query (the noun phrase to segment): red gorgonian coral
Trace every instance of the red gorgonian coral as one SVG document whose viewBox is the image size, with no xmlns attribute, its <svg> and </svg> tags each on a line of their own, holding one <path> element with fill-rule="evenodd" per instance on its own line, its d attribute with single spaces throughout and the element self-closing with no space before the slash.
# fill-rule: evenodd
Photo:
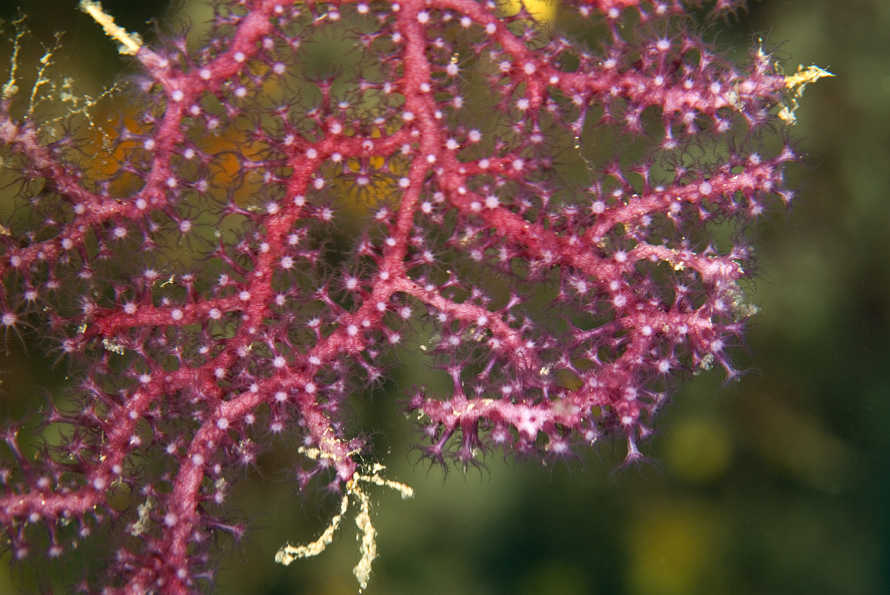
<svg viewBox="0 0 890 595">
<path fill-rule="evenodd" d="M 765 211 L 791 201 L 782 168 L 797 157 L 786 140 L 798 89 L 823 71 L 785 77 L 762 49 L 740 64 L 728 62 L 694 32 L 685 8 L 677 0 L 579 0 L 564 3 L 550 25 L 538 25 L 528 12 L 474 0 L 286 2 L 279 0 L 220 1 L 202 47 L 189 52 L 184 34 L 172 34 L 152 48 L 116 26 L 96 3 L 81 3 L 140 67 L 109 133 L 52 130 L 32 114 L 14 118 L 15 69 L 0 101 L 0 157 L 19 184 L 14 206 L 0 233 L 0 326 L 6 334 L 36 333 L 72 372 L 66 405 L 45 410 L 41 424 L 61 429 L 61 443 L 44 446 L 38 459 L 24 456 L 14 423 L 5 428 L 0 517 L 15 559 L 42 550 L 57 558 L 114 520 L 106 573 L 83 577 L 82 590 L 115 593 L 193 593 L 212 581 L 212 534 L 244 530 L 226 517 L 227 486 L 281 432 L 302 436 L 303 484 L 320 475 L 344 496 L 361 501 L 365 540 L 357 577 L 364 586 L 375 551 L 364 482 L 385 483 L 377 469 L 360 466 L 365 440 L 344 426 L 346 403 L 382 380 L 403 345 L 424 350 L 454 381 L 448 395 L 417 388 L 406 397 L 423 430 L 422 454 L 442 463 L 475 464 L 489 451 L 562 458 L 609 435 L 625 438 L 629 463 L 641 457 L 638 446 L 677 379 L 715 364 L 736 375 L 726 356 L 752 310 L 739 283 L 750 276 L 752 253 L 743 229 Z M 109 504 L 110 494 L 125 485 L 138 503 L 121 511 Z M 326 535 L 313 545 L 282 550 L 282 561 L 323 549 Z"/>
</svg>

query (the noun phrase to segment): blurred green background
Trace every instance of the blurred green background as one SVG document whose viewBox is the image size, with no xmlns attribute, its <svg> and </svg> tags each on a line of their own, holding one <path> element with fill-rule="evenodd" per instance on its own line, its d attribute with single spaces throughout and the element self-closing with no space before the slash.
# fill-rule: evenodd
<svg viewBox="0 0 890 595">
<path fill-rule="evenodd" d="M 752 3 L 737 21 L 710 24 L 710 34 L 721 44 L 749 47 L 760 38 L 787 62 L 786 70 L 815 63 L 838 75 L 807 88 L 794 132 L 807 163 L 788 172 L 800 195 L 789 215 L 777 215 L 757 227 L 760 274 L 753 300 L 761 309 L 748 334 L 749 353 L 737 352 L 734 361 L 749 372 L 737 383 L 725 387 L 719 374 L 703 374 L 682 389 L 658 423 L 659 434 L 645 447 L 656 465 L 614 474 L 624 449 L 605 446 L 576 463 L 553 468 L 489 458 L 487 471 L 452 472 L 444 483 L 441 472 L 416 461 L 410 422 L 399 414 L 393 399 L 379 398 L 356 411 L 388 467 L 387 476 L 413 486 L 417 496 L 408 502 L 388 490 L 373 490 L 379 554 L 367 594 L 591 594 L 662 595 L 687 594 L 890 594 L 890 195 L 890 0 L 767 0 Z M 217 594 L 347 594 L 359 590 L 350 570 L 359 558 L 352 520 L 348 520 L 325 555 L 283 568 L 274 564 L 273 554 L 285 541 L 306 542 L 318 535 L 337 504 L 315 492 L 300 496 L 272 470 L 241 483 L 236 503 L 254 526 L 247 538 L 220 561 Z M 28 15 L 32 62 L 56 31 L 65 31 L 58 69 L 76 78 L 81 92 L 95 95 L 123 67 L 114 47 L 71 2 L 2 0 L 0 18 L 11 19 L 19 8 Z M 0 410 L 19 417 L 48 375 L 40 352 L 19 350 L 1 358 Z M 152 36 L 148 19 L 168 14 L 169 2 L 103 2 L 125 28 Z M 15 593 L 23 571 L 0 572 L 0 593 Z M 270 469 L 286 468 L 294 454 L 282 448 L 266 457 Z M 422 382 L 423 370 L 404 369 L 398 378 L 404 386 Z M 0 80 L 4 80 L 10 43 L 0 44 Z"/>
</svg>

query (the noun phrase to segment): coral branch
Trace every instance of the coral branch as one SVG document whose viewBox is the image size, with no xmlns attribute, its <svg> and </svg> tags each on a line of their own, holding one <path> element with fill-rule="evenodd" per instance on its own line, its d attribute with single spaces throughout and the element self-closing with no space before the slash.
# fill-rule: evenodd
<svg viewBox="0 0 890 595">
<path fill-rule="evenodd" d="M 696 34 L 682 4 L 657 0 L 582 0 L 562 3 L 547 28 L 537 24 L 526 9 L 507 17 L 496 4 L 465 0 L 298 2 L 247 0 L 217 2 L 210 32 L 192 52 L 182 32 L 150 45 L 118 26 L 96 1 L 80 4 L 141 70 L 107 118 L 89 101 L 90 131 L 51 133 L 39 123 L 40 96 L 22 120 L 10 115 L 17 88 L 18 34 L 0 104 L 0 161 L 20 182 L 11 215 L 0 222 L 0 327 L 6 335 L 36 332 L 71 369 L 65 400 L 45 411 L 40 430 L 62 438 L 46 442 L 34 461 L 19 444 L 23 426 L 10 424 L 4 432 L 8 453 L 0 465 L 0 519 L 17 560 L 44 549 L 54 557 L 88 539 L 108 543 L 107 571 L 86 571 L 82 589 L 105 593 L 196 593 L 210 587 L 219 532 L 238 540 L 245 529 L 225 506 L 229 487 L 281 435 L 301 442 L 296 472 L 303 489 L 314 480 L 341 494 L 340 511 L 316 542 L 279 551 L 280 563 L 320 553 L 330 542 L 351 500 L 357 502 L 362 554 L 354 574 L 366 586 L 377 547 L 364 483 L 412 492 L 363 465 L 369 447 L 350 421 L 351 401 L 374 390 L 398 363 L 398 349 L 414 349 L 452 382 L 442 395 L 420 386 L 408 396 L 408 409 L 419 414 L 422 453 L 441 464 L 476 465 L 495 447 L 512 456 L 565 457 L 608 436 L 627 441 L 627 462 L 637 461 L 657 413 L 683 378 L 715 365 L 737 376 L 729 357 L 755 307 L 745 297 L 754 257 L 745 230 L 758 216 L 791 203 L 783 172 L 797 158 L 787 136 L 804 85 L 828 74 L 814 67 L 787 77 L 762 49 L 732 64 Z M 32 96 L 50 89 L 47 57 Z M 121 492 L 131 495 L 127 507 L 112 505 Z"/>
</svg>

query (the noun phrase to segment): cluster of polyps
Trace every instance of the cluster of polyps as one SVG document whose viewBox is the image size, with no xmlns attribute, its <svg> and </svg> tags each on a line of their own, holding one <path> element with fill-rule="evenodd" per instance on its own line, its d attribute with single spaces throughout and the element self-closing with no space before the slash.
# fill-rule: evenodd
<svg viewBox="0 0 890 595">
<path fill-rule="evenodd" d="M 680 2 L 601 0 L 566 2 L 549 27 L 538 26 L 524 9 L 509 17 L 495 2 L 448 0 L 300 3 L 263 0 L 220 2 L 203 46 L 191 53 L 182 34 L 153 49 L 115 25 L 96 3 L 82 4 L 143 70 L 116 120 L 89 130 L 93 143 L 41 128 L 34 117 L 19 121 L 10 116 L 16 89 L 14 67 L 0 103 L 0 140 L 5 166 L 21 180 L 16 210 L 0 227 L 0 327 L 10 335 L 35 326 L 77 373 L 67 406 L 47 412 L 44 423 L 62 428 L 62 440 L 36 461 L 24 454 L 13 426 L 4 433 L 11 458 L 1 476 L 0 516 L 17 559 L 43 543 L 57 557 L 123 515 L 107 572 L 84 580 L 116 592 L 192 593 L 211 577 L 210 535 L 225 530 L 239 537 L 243 527 L 224 520 L 227 487 L 276 435 L 297 434 L 309 453 L 301 480 L 327 472 L 332 486 L 365 501 L 356 478 L 365 478 L 356 459 L 366 443 L 343 429 L 345 402 L 385 376 L 397 348 L 422 349 L 452 378 L 453 390 L 441 396 L 419 388 L 408 399 L 424 429 L 426 455 L 473 464 L 492 446 L 513 453 L 561 458 L 607 434 L 626 438 L 630 462 L 676 377 L 717 363 L 735 375 L 726 355 L 751 311 L 741 287 L 752 255 L 740 232 L 719 240 L 769 207 L 792 199 L 783 184 L 783 167 L 795 157 L 784 138 L 792 108 L 781 99 L 808 80 L 782 76 L 766 54 L 757 50 L 746 64 L 729 64 L 692 33 Z M 121 490 L 133 501 L 123 512 L 108 503 Z"/>
</svg>

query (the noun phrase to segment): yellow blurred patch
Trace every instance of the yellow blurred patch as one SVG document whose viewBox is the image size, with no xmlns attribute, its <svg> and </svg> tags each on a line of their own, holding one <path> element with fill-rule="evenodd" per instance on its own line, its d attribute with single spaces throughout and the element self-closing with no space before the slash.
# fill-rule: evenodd
<svg viewBox="0 0 890 595">
<path fill-rule="evenodd" d="M 698 417 L 677 420 L 672 427 L 666 449 L 666 462 L 668 471 L 674 476 L 692 483 L 706 483 L 720 477 L 729 466 L 732 456 L 732 442 L 727 428 L 718 419 L 707 417 Z"/>
<path fill-rule="evenodd" d="M 197 144 L 199 149 L 212 157 L 209 166 L 209 179 L 211 188 L 232 190 L 235 202 L 240 206 L 245 206 L 253 196 L 262 189 L 262 174 L 259 170 L 242 171 L 243 162 L 260 160 L 267 147 L 263 143 L 249 140 L 247 133 L 230 127 L 221 134 L 202 137 Z M 221 200 L 225 196 L 216 196 Z"/>
<path fill-rule="evenodd" d="M 134 153 L 141 150 L 141 142 L 137 140 L 119 140 L 118 136 L 123 129 L 134 135 L 144 134 L 150 130 L 136 119 L 136 110 L 132 108 L 106 115 L 103 124 L 83 129 L 89 141 L 83 145 L 85 176 L 91 180 L 110 180 L 109 191 L 113 196 L 127 197 L 140 188 L 143 181 L 136 173 L 125 171 L 124 165 L 134 157 Z M 196 143 L 198 149 L 210 156 L 206 173 L 211 183 L 211 194 L 217 188 L 218 199 L 225 199 L 225 191 L 231 190 L 237 203 L 243 207 L 261 187 L 263 174 L 254 170 L 244 173 L 242 164 L 260 160 L 267 148 L 264 144 L 250 139 L 248 133 L 231 126 L 217 134 L 207 134 L 200 137 Z"/>
<path fill-rule="evenodd" d="M 105 119 L 103 124 L 92 127 L 85 127 L 82 132 L 86 134 L 88 142 L 83 144 L 82 149 L 84 157 L 85 177 L 91 180 L 111 180 L 109 190 L 113 196 L 124 196 L 140 185 L 140 180 L 130 172 L 115 176 L 138 145 L 137 140 L 117 142 L 118 135 L 122 128 L 133 134 L 140 134 L 144 131 L 132 113 L 117 113 L 119 115 Z"/>
<path fill-rule="evenodd" d="M 556 18 L 558 6 L 557 0 L 508 0 L 503 6 L 502 10 L 505 16 L 512 16 L 518 13 L 523 6 L 537 23 L 547 23 L 551 22 Z"/>
<path fill-rule="evenodd" d="M 410 163 L 396 159 L 387 159 L 381 156 L 372 156 L 365 158 L 351 158 L 341 165 L 331 166 L 323 169 L 322 174 L 330 183 L 334 191 L 335 201 L 341 213 L 348 221 L 366 216 L 382 202 L 395 205 L 401 192 L 398 180 L 408 174 Z"/>
<path fill-rule="evenodd" d="M 691 501 L 661 502 L 646 501 L 637 507 L 638 512 L 628 533 L 630 563 L 627 569 L 628 593 L 636 595 L 684 595 L 720 592 L 712 587 L 720 582 L 720 570 L 723 566 L 723 547 L 722 522 L 717 512 L 703 503 Z"/>
</svg>

